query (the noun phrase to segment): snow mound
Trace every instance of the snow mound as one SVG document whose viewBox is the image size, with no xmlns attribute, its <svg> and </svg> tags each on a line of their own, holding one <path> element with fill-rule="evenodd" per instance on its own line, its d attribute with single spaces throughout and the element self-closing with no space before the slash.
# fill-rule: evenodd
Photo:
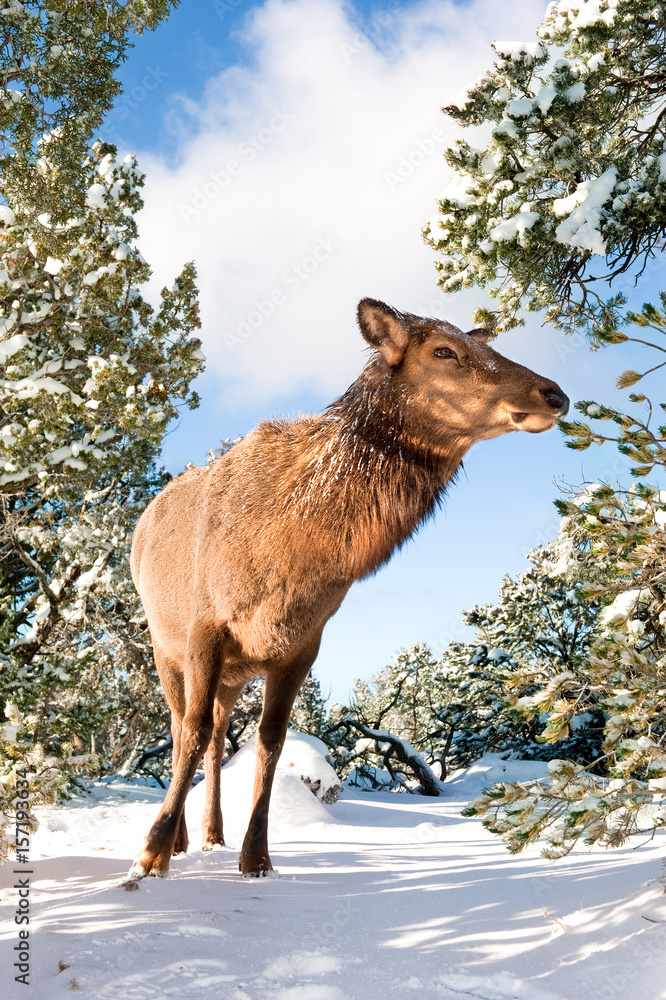
<svg viewBox="0 0 666 1000">
<path fill-rule="evenodd" d="M 336 801 L 341 790 L 341 784 L 337 774 L 330 763 L 327 746 L 316 737 L 291 730 L 288 730 L 283 750 L 277 767 L 292 769 L 315 795 L 325 803 L 331 804 Z"/>
<path fill-rule="evenodd" d="M 482 789 L 489 787 L 496 782 L 526 782 L 548 776 L 548 762 L 539 760 L 506 759 L 500 754 L 488 753 L 468 767 L 454 772 L 445 781 L 446 787 L 452 789 L 462 797 L 466 796 L 471 799 L 477 796 Z"/>
<path fill-rule="evenodd" d="M 313 824 L 331 822 L 327 804 L 334 801 L 342 787 L 336 773 L 326 759 L 327 749 L 324 743 L 314 737 L 289 730 L 276 772 L 272 790 L 269 818 L 269 836 L 271 840 L 282 837 L 291 841 L 295 832 Z M 252 736 L 222 769 L 221 784 L 221 801 L 225 841 L 231 848 L 240 849 L 249 820 L 251 810 L 255 765 L 256 739 Z M 197 828 L 203 811 L 206 781 L 201 781 L 189 794 L 186 805 L 188 825 Z"/>
</svg>

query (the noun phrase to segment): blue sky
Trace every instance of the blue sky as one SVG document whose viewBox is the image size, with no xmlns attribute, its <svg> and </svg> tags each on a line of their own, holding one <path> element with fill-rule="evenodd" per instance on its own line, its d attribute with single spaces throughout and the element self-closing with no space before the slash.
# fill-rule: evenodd
<svg viewBox="0 0 666 1000">
<path fill-rule="evenodd" d="M 118 141 L 157 151 L 166 156 L 178 154 L 178 146 L 165 123 L 165 112 L 171 97 L 185 95 L 196 101 L 212 76 L 231 66 L 256 66 L 256 55 L 252 47 L 242 44 L 243 28 L 252 12 L 264 4 L 247 0 L 191 0 L 180 5 L 156 32 L 147 32 L 138 38 L 134 49 L 119 75 L 125 89 L 106 125 L 116 132 Z M 379 46 L 389 35 L 394 12 L 415 5 L 387 0 L 387 2 L 358 2 L 345 6 L 352 26 L 374 44 Z"/>
<path fill-rule="evenodd" d="M 121 72 L 125 91 L 107 121 L 103 137 L 136 154 L 147 175 L 139 244 L 155 275 L 153 294 L 172 280 L 186 260 L 195 259 L 199 268 L 206 372 L 200 379 L 201 409 L 187 414 L 167 438 L 163 456 L 170 471 L 177 474 L 189 460 L 199 464 L 220 439 L 247 433 L 259 418 L 319 410 L 346 389 L 364 364 L 363 344 L 355 325 L 355 303 L 367 294 L 412 312 L 442 316 L 469 330 L 473 308 L 484 300 L 480 292 L 444 297 L 436 287 L 432 254 L 419 234 L 449 176 L 441 154 L 457 133 L 439 109 L 491 64 L 490 42 L 497 39 L 531 40 L 547 4 L 530 0 L 509 6 L 490 1 L 343 4 L 337 0 L 221 0 L 216 4 L 198 0 L 182 5 L 161 28 L 140 38 Z M 495 598 L 503 574 L 523 571 L 528 549 L 556 534 L 555 482 L 626 478 L 626 467 L 612 449 L 575 454 L 556 430 L 545 435 L 512 434 L 473 448 L 442 512 L 374 578 L 355 585 L 326 631 L 315 672 L 337 701 L 346 698 L 353 677 L 375 674 L 398 648 L 424 640 L 440 651 L 451 638 L 465 637 L 460 610 Z M 573 400 L 584 398 L 624 404 L 626 397 L 612 388 L 616 374 L 643 362 L 624 346 L 591 354 L 582 339 L 566 339 L 531 316 L 526 327 L 503 336 L 496 345 L 502 353 L 558 381 Z M 631 296 L 638 305 L 653 294 L 654 269 Z M 279 306 L 270 306 L 276 289 L 283 293 Z"/>
</svg>

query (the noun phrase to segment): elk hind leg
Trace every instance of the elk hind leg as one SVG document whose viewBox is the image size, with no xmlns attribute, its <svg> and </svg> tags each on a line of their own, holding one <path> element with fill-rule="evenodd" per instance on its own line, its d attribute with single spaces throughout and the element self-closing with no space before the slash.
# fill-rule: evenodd
<svg viewBox="0 0 666 1000">
<path fill-rule="evenodd" d="M 206 784 L 206 797 L 202 825 L 202 850 L 207 851 L 212 850 L 215 845 L 224 846 L 223 824 L 220 800 L 220 773 L 230 715 L 245 682 L 232 686 L 220 684 L 215 701 L 213 734 L 205 754 L 204 761 Z"/>
<path fill-rule="evenodd" d="M 256 764 L 252 813 L 239 858 L 239 869 L 244 876 L 262 876 L 273 869 L 268 850 L 268 814 L 274 773 L 284 744 L 288 722 L 294 700 L 316 656 L 319 645 L 319 639 L 316 644 L 286 668 L 267 672 L 262 713 L 257 733 L 256 750 Z"/>
<path fill-rule="evenodd" d="M 196 769 L 212 735 L 215 697 L 222 662 L 219 638 L 216 631 L 203 625 L 195 626 L 190 631 L 186 656 L 184 685 L 185 695 L 185 709 L 180 727 L 177 764 L 174 768 L 172 780 L 157 818 L 150 830 L 144 847 L 137 857 L 130 871 L 130 878 L 140 878 L 149 875 L 166 876 L 183 818 L 184 804 Z"/>
<path fill-rule="evenodd" d="M 184 680 L 182 670 L 173 660 L 169 659 L 157 643 L 153 643 L 154 658 L 159 678 L 171 713 L 172 755 L 172 775 L 176 773 L 180 750 L 181 727 L 185 711 L 185 703 Z M 183 811 L 176 838 L 173 851 L 174 855 L 187 852 L 189 841 L 185 819 Z"/>
</svg>

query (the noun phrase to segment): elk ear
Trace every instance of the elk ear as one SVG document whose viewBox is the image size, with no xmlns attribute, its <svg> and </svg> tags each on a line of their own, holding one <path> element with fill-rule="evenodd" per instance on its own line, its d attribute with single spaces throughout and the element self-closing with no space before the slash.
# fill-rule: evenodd
<svg viewBox="0 0 666 1000">
<path fill-rule="evenodd" d="M 466 333 L 466 335 L 481 343 L 486 344 L 494 337 L 493 331 L 486 328 L 476 328 Z"/>
<path fill-rule="evenodd" d="M 397 365 L 403 360 L 409 341 L 409 329 L 405 317 L 396 310 L 382 302 L 370 298 L 366 298 L 360 301 L 358 308 L 358 320 L 361 332 L 366 341 L 381 352 L 391 367 Z"/>
</svg>

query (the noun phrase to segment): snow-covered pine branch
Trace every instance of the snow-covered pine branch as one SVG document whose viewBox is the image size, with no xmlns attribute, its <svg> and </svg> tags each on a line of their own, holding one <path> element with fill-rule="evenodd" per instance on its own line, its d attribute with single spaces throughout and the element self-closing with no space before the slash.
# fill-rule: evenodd
<svg viewBox="0 0 666 1000">
<path fill-rule="evenodd" d="M 546 320 L 569 330 L 581 325 L 596 342 L 616 331 L 625 297 L 608 293 L 608 280 L 641 270 L 662 247 L 666 226 L 666 77 L 662 68 L 666 42 L 666 2 L 660 0 L 563 0 L 551 4 L 535 41 L 496 41 L 494 67 L 445 111 L 465 128 L 481 127 L 481 146 L 472 146 L 464 137 L 445 153 L 453 175 L 439 197 L 438 212 L 426 224 L 423 235 L 438 252 L 439 283 L 446 292 L 475 285 L 484 287 L 497 302 L 492 313 L 482 309 L 475 321 L 504 330 L 523 322 L 522 310 L 545 310 Z"/>
</svg>

